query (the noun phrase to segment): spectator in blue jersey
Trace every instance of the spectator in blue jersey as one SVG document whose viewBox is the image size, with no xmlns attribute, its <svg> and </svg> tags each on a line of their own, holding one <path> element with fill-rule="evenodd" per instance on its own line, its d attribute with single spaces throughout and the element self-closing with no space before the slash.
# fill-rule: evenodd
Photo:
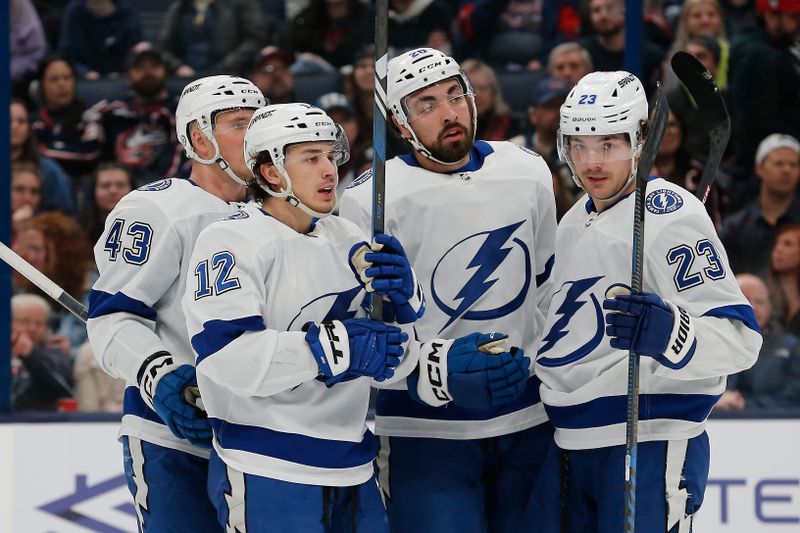
<svg viewBox="0 0 800 533">
<path fill-rule="evenodd" d="M 178 76 L 189 77 L 205 73 L 216 73 L 238 74 L 245 71 L 253 55 L 267 40 L 269 33 L 264 23 L 264 15 L 257 0 L 174 0 L 167 10 L 158 46 L 164 51 L 167 64 Z"/>
<path fill-rule="evenodd" d="M 29 113 L 22 100 L 12 99 L 10 106 L 10 119 L 11 124 L 10 133 L 11 163 L 28 162 L 38 167 L 41 176 L 42 200 L 39 205 L 40 210 L 44 211 L 53 210 L 60 210 L 68 214 L 73 214 L 75 210 L 72 184 L 70 179 L 59 165 L 53 160 L 39 154 L 39 146 L 29 120 Z"/>
<path fill-rule="evenodd" d="M 69 62 L 58 56 L 51 56 L 43 62 L 36 82 L 36 99 L 39 106 L 32 118 L 32 128 L 39 142 L 40 154 L 56 161 L 74 179 L 91 172 L 101 153 L 101 149 L 97 129 L 91 126 L 85 115 L 86 105 L 77 98 L 75 91 L 76 78 L 74 69 Z"/>
<path fill-rule="evenodd" d="M 128 167 L 133 173 L 135 188 L 165 176 L 175 176 L 183 160 L 182 149 L 175 134 L 175 112 L 178 99 L 167 90 L 167 69 L 161 52 L 147 45 L 140 45 L 129 56 L 126 76 L 130 90 L 128 95 L 121 99 L 109 101 L 104 100 L 95 105 L 87 115 L 96 121 L 93 125 L 97 130 L 104 149 L 100 160 L 117 162 Z"/>
<path fill-rule="evenodd" d="M 19 294 L 11 297 L 11 350 L 12 402 L 15 411 L 55 411 L 59 398 L 72 397 L 72 361 L 68 354 L 57 348 L 48 345 L 50 307 L 47 301 L 40 296 L 31 294 Z"/>
<path fill-rule="evenodd" d="M 130 51 L 135 45 L 143 40 L 143 32 L 138 13 L 124 0 L 73 0 L 63 12 L 58 49 L 60 54 L 73 63 L 78 76 L 87 79 L 96 79 L 102 76 L 124 72 L 126 59 Z"/>
<path fill-rule="evenodd" d="M 727 381 L 727 388 L 716 405 L 716 409 L 730 409 L 734 410 L 768 408 L 800 408 L 800 339 L 795 335 L 785 330 L 780 323 L 772 318 L 772 307 L 769 291 L 763 280 L 752 274 L 742 274 L 735 277 L 741 289 L 753 308 L 762 331 L 764 341 L 755 365 L 749 369 L 729 377 Z"/>
</svg>

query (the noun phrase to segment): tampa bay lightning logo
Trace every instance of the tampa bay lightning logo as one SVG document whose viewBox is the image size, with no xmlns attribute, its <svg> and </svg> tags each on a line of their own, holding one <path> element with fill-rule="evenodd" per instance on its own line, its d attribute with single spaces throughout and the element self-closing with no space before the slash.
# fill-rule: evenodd
<svg viewBox="0 0 800 533">
<path fill-rule="evenodd" d="M 245 219 L 249 218 L 249 214 L 247 212 L 242 210 L 239 210 L 235 212 L 220 220 L 236 220 Z"/>
<path fill-rule="evenodd" d="M 679 194 L 673 191 L 666 189 L 661 189 L 651 192 L 646 196 L 645 203 L 647 210 L 654 214 L 666 214 L 671 213 L 679 209 L 684 204 L 683 200 Z"/>
<path fill-rule="evenodd" d="M 172 179 L 163 179 L 140 187 L 136 190 L 143 191 L 159 191 L 164 190 L 170 187 L 172 183 Z"/>
<path fill-rule="evenodd" d="M 530 250 L 524 241 L 512 236 L 525 220 L 513 224 L 489 231 L 480 232 L 469 236 L 452 246 L 436 264 L 431 277 L 431 296 L 436 304 L 449 318 L 439 331 L 440 333 L 457 319 L 474 320 L 488 320 L 505 316 L 520 307 L 525 300 L 531 281 L 531 261 Z M 473 257 L 466 265 L 465 257 Z M 524 270 L 524 277 L 518 274 Z M 488 290 L 497 284 L 493 291 Z"/>
<path fill-rule="evenodd" d="M 353 180 L 346 188 L 349 189 L 353 188 L 371 179 L 373 175 L 372 169 L 368 169 L 360 175 Z"/>
<path fill-rule="evenodd" d="M 595 295 L 590 292 L 588 299 L 585 295 L 603 276 L 597 276 L 574 281 L 567 281 L 562 286 L 553 296 L 551 306 L 561 302 L 555 313 L 557 318 L 548 332 L 542 339 L 537 358 L 537 364 L 549 367 L 556 367 L 565 365 L 582 358 L 592 352 L 602 341 L 604 334 L 604 317 L 600 303 Z M 558 357 L 550 358 L 543 356 L 555 347 L 560 340 L 569 334 L 573 340 L 585 333 L 591 337 L 583 343 L 583 338 L 576 339 L 581 343 L 576 348 L 565 355 Z M 591 306 L 587 308 L 583 307 L 590 302 Z M 590 325 L 594 322 L 594 328 Z"/>
<path fill-rule="evenodd" d="M 361 303 L 356 297 L 363 291 L 362 287 L 359 285 L 351 289 L 339 293 L 335 292 L 325 294 L 314 299 L 301 307 L 300 311 L 293 317 L 288 326 L 287 330 L 299 329 L 308 321 L 320 322 L 330 320 L 342 320 L 354 317 Z"/>
</svg>

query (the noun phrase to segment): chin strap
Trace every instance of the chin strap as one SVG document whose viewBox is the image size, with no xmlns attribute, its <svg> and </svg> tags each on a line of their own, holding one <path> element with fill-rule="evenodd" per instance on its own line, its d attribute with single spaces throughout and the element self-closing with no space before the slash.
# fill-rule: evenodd
<svg viewBox="0 0 800 533">
<path fill-rule="evenodd" d="M 293 194 L 291 179 L 281 164 L 275 164 L 279 172 L 286 181 L 287 187 L 277 192 L 273 190 L 261 179 L 257 182 L 262 189 L 271 196 L 278 198 L 283 198 L 293 206 L 298 208 L 305 213 L 313 217 L 322 218 L 326 217 L 332 214 L 335 209 L 338 199 L 336 191 L 336 187 L 338 184 L 338 172 L 332 186 L 332 190 L 334 197 L 334 204 L 330 211 L 326 212 L 319 212 L 312 209 L 304 204 Z"/>
</svg>

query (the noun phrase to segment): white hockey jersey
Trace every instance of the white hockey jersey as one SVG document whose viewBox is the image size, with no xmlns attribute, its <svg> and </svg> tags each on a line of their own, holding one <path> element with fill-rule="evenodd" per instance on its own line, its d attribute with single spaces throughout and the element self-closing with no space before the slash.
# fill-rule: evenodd
<svg viewBox="0 0 800 533">
<path fill-rule="evenodd" d="M 510 343 L 535 355 L 551 293 L 550 273 L 553 261 L 556 224 L 551 172 L 540 156 L 510 143 L 477 141 L 468 164 L 452 173 L 436 173 L 421 168 L 411 154 L 389 160 L 386 165 L 385 232 L 399 238 L 426 293 L 426 313 L 415 325 L 419 340 L 454 339 L 476 331 L 508 333 Z M 457 439 L 484 438 L 516 432 L 542 423 L 547 419 L 539 398 L 538 380 L 533 376 L 524 392 L 516 401 L 493 411 L 480 411 L 449 405 L 436 409 L 413 401 L 406 390 L 379 390 L 376 407 L 376 432 L 381 435 Z M 353 183 L 340 202 L 340 216 L 353 220 L 368 233 L 371 227 L 372 184 L 369 171 Z"/>
<path fill-rule="evenodd" d="M 650 357 L 640 357 L 640 395 L 638 437 L 640 441 L 684 439 L 703 433 L 707 416 L 725 388 L 726 376 L 752 366 L 760 349 L 761 335 L 751 307 L 743 296 L 730 269 L 726 253 L 701 202 L 684 189 L 660 178 L 652 178 L 647 185 L 643 273 L 643 291 L 654 293 L 684 309 L 694 322 L 696 346 L 675 368 L 666 367 Z M 556 261 L 553 271 L 554 292 L 536 362 L 536 373 L 542 381 L 541 396 L 556 431 L 556 442 L 562 449 L 588 449 L 625 444 L 625 431 L 628 352 L 611 348 L 606 334 L 602 304 L 607 289 L 614 284 L 630 285 L 634 194 L 629 195 L 598 214 L 586 195 L 562 219 L 557 232 Z"/>
<path fill-rule="evenodd" d="M 207 225 L 236 211 L 240 204 L 226 202 L 206 191 L 190 180 L 166 179 L 142 187 L 126 195 L 107 217 L 104 232 L 94 247 L 95 258 L 100 275 L 90 293 L 87 329 L 91 346 L 101 366 L 106 372 L 127 382 L 124 400 L 124 412 L 120 434 L 137 437 L 149 442 L 207 457 L 209 452 L 174 436 L 160 418 L 142 399 L 136 384 L 137 373 L 143 361 L 153 353 L 163 350 L 170 352 L 177 363 L 194 363 L 181 303 L 184 291 L 188 261 L 198 234 Z"/>
<path fill-rule="evenodd" d="M 200 235 L 190 263 L 196 280 L 187 285 L 184 303 L 191 342 L 196 354 L 198 381 L 208 415 L 215 432 L 214 448 L 226 464 L 246 473 L 298 483 L 329 486 L 351 486 L 365 482 L 372 476 L 378 441 L 365 425 L 372 379 L 364 378 L 339 383 L 329 388 L 316 378 L 320 371 L 301 329 L 309 321 L 339 320 L 366 315 L 362 307 L 366 294 L 348 265 L 348 250 L 367 237 L 354 224 L 334 216 L 318 220 L 308 234 L 298 233 L 251 203 L 242 211 L 208 227 Z M 413 346 L 405 354 L 393 380 L 401 380 L 416 367 L 418 355 Z"/>
</svg>

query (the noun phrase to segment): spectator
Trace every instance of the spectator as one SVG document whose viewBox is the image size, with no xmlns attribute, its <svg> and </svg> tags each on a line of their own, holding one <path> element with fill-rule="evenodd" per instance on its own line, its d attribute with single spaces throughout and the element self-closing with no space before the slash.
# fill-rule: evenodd
<svg viewBox="0 0 800 533">
<path fill-rule="evenodd" d="M 448 54 L 452 51 L 451 27 L 452 15 L 445 0 L 389 0 L 388 46 L 395 52 L 389 56 L 396 55 L 413 48 L 422 47 L 436 48 Z M 375 27 L 375 13 L 374 6 L 369 6 L 362 21 L 361 35 L 370 36 L 374 35 Z"/>
<path fill-rule="evenodd" d="M 294 45 L 299 52 L 309 52 L 320 56 L 337 68 L 349 64 L 352 58 L 362 43 L 364 37 L 357 32 L 353 31 L 361 22 L 364 16 L 365 6 L 360 0 L 311 0 L 310 4 L 293 20 Z"/>
<path fill-rule="evenodd" d="M 97 126 L 103 145 L 102 160 L 116 162 L 129 167 L 133 173 L 136 187 L 166 176 L 174 176 L 181 164 L 183 151 L 176 138 L 175 119 L 177 100 L 167 89 L 167 70 L 161 52 L 148 46 L 140 46 L 132 52 L 128 62 L 127 79 L 131 93 L 122 99 L 109 102 L 104 100 L 94 106 L 90 115 L 98 121 Z"/>
<path fill-rule="evenodd" d="M 715 408 L 738 410 L 756 408 L 800 408 L 800 339 L 784 330 L 779 322 L 770 319 L 771 313 L 771 304 L 767 287 L 761 279 L 751 274 L 740 274 L 736 278 L 742 291 L 752 306 L 762 332 L 763 344 L 754 367 L 729 377 L 726 389 Z"/>
<path fill-rule="evenodd" d="M 78 403 L 78 411 L 85 412 L 106 412 L 117 413 L 122 412 L 124 390 L 126 385 L 124 381 L 113 377 L 105 372 L 100 366 L 88 341 L 81 346 L 75 359 L 73 375 L 74 386 L 74 396 Z"/>
<path fill-rule="evenodd" d="M 348 161 L 339 167 L 338 174 L 337 198 L 341 198 L 344 191 L 360 173 L 371 165 L 371 149 L 372 139 L 362 136 L 359 127 L 354 108 L 345 95 L 340 93 L 328 93 L 319 97 L 314 105 L 327 113 L 335 123 L 342 127 L 348 140 L 350 152 L 350 157 Z"/>
<path fill-rule="evenodd" d="M 10 106 L 11 129 L 10 133 L 11 157 L 12 163 L 23 162 L 30 163 L 37 167 L 41 177 L 41 194 L 42 200 L 39 204 L 40 211 L 60 210 L 68 214 L 74 214 L 75 206 L 74 206 L 72 185 L 69 178 L 58 164 L 48 157 L 40 156 L 38 143 L 31 129 L 28 111 L 23 102 L 17 99 L 12 99 Z"/>
<path fill-rule="evenodd" d="M 721 0 L 721 4 L 723 9 L 723 18 L 729 38 L 732 41 L 742 33 L 758 26 L 758 19 L 755 8 L 756 0 Z"/>
<path fill-rule="evenodd" d="M 90 266 L 90 247 L 87 237 L 76 220 L 61 213 L 55 212 L 38 215 L 20 224 L 15 245 L 16 252 L 76 299 L 87 304 L 88 274 Z M 76 349 L 86 341 L 86 331 L 85 324 L 65 310 L 54 312 L 52 318 L 57 325 L 54 329 L 66 338 L 66 352 L 72 347 Z M 42 294 L 38 288 L 15 272 L 11 275 L 20 289 L 37 294 Z"/>
<path fill-rule="evenodd" d="M 785 133 L 800 138 L 800 126 L 800 56 L 796 52 L 800 27 L 800 3 L 795 0 L 758 0 L 757 5 L 762 18 L 762 25 L 742 33 L 732 45 L 729 84 L 732 119 L 732 139 L 737 157 L 739 175 L 744 176 L 748 173 L 758 141 L 772 133 Z"/>
<path fill-rule="evenodd" d="M 293 55 L 285 50 L 273 46 L 269 46 L 262 49 L 257 55 L 248 77 L 261 91 L 271 104 L 290 103 L 295 101 L 294 84 L 294 79 L 290 69 L 293 62 Z"/>
<path fill-rule="evenodd" d="M 12 165 L 11 180 L 11 216 L 12 226 L 15 230 L 21 223 L 32 218 L 39 207 L 41 200 L 42 185 L 39 170 L 36 166 L 28 162 L 20 162 Z"/>
<path fill-rule="evenodd" d="M 800 224 L 788 224 L 777 230 L 771 254 L 769 282 L 776 308 L 774 314 L 784 327 L 793 334 L 800 336 Z"/>
<path fill-rule="evenodd" d="M 96 242 L 103 232 L 106 218 L 122 197 L 133 189 L 133 176 L 130 169 L 118 163 L 112 162 L 108 163 L 101 163 L 96 170 L 91 182 L 92 186 L 81 212 L 83 216 L 82 226 L 87 233 L 91 243 Z"/>
<path fill-rule="evenodd" d="M 164 52 L 167 64 L 178 76 L 190 77 L 204 73 L 219 73 L 238 74 L 246 69 L 251 58 L 265 41 L 264 15 L 257 0 L 174 0 L 167 12 L 159 43 Z"/>
<path fill-rule="evenodd" d="M 687 45 L 692 38 L 702 35 L 711 37 L 716 41 L 719 48 L 718 58 L 716 62 L 717 67 L 714 76 L 719 89 L 726 89 L 729 63 L 730 49 L 723 20 L 722 8 L 717 0 L 686 0 L 683 4 L 672 50 L 685 50 Z"/>
<path fill-rule="evenodd" d="M 125 0 L 72 0 L 63 13 L 58 49 L 60 54 L 74 65 L 78 75 L 87 79 L 97 79 L 102 76 L 124 72 L 126 58 L 134 46 L 143 40 L 143 33 L 140 19 L 137 11 L 129 6 Z"/>
<path fill-rule="evenodd" d="M 75 75 L 72 66 L 61 57 L 51 56 L 43 62 L 36 84 L 37 99 L 40 105 L 33 118 L 32 127 L 40 144 L 40 154 L 55 160 L 72 178 L 77 178 L 91 171 L 100 155 L 100 145 L 97 129 L 89 126 L 89 117 L 85 117 L 86 106 L 75 96 Z"/>
<path fill-rule="evenodd" d="M 625 42 L 625 0 L 588 0 L 590 23 L 593 34 L 581 39 L 580 43 L 590 54 L 594 69 L 598 71 L 615 71 L 624 70 Z M 643 38 L 642 46 L 643 72 L 641 79 L 648 94 L 654 90 L 656 81 L 661 78 L 660 73 L 663 55 L 658 46 Z"/>
<path fill-rule="evenodd" d="M 593 67 L 591 57 L 588 51 L 576 42 L 567 42 L 556 46 L 550 53 L 548 61 L 548 71 L 551 77 L 559 78 L 567 82 L 570 87 L 574 87 L 581 78 L 592 71 Z"/>
<path fill-rule="evenodd" d="M 30 0 L 11 0 L 10 11 L 10 71 L 13 88 L 13 94 L 17 96 L 23 96 L 23 89 L 38 70 L 39 63 L 44 56 L 47 47 L 42 26 L 36 11 Z"/>
<path fill-rule="evenodd" d="M 352 71 L 348 72 L 344 80 L 344 87 L 345 93 L 354 107 L 359 125 L 359 132 L 371 140 L 373 129 L 374 93 L 374 79 L 375 75 L 374 64 L 374 45 L 368 44 L 359 49 L 354 58 Z"/>
<path fill-rule="evenodd" d="M 720 237 L 728 253 L 731 267 L 735 273 L 752 273 L 762 275 L 766 272 L 769 262 L 769 249 L 779 226 L 790 223 L 800 223 L 800 199 L 797 195 L 798 185 L 800 181 L 800 143 L 793 137 L 781 134 L 773 134 L 764 139 L 759 145 L 756 155 L 755 172 L 761 180 L 758 197 L 738 211 L 730 215 L 724 222 L 720 231 Z"/>
<path fill-rule="evenodd" d="M 578 2 L 574 0 L 541 1 L 533 0 L 469 0 L 461 4 L 456 22 L 465 42 L 463 55 L 480 57 L 496 67 L 508 70 L 523 68 L 538 70 L 553 47 L 563 41 L 578 38 L 580 20 L 576 7 Z"/>
<path fill-rule="evenodd" d="M 479 60 L 469 59 L 462 63 L 462 67 L 475 91 L 475 102 L 477 110 L 477 122 L 476 137 L 488 141 L 503 141 L 519 134 L 519 125 L 510 115 L 510 110 L 503 98 L 502 90 L 492 67 Z"/>
<path fill-rule="evenodd" d="M 11 298 L 12 320 L 11 353 L 12 357 L 12 400 L 15 411 L 56 411 L 59 398 L 72 396 L 71 382 L 72 370 L 72 362 L 68 354 L 60 349 L 60 341 L 52 344 L 48 336 L 48 330 L 50 307 L 45 299 L 39 296 L 30 294 L 18 294 Z"/>
</svg>

